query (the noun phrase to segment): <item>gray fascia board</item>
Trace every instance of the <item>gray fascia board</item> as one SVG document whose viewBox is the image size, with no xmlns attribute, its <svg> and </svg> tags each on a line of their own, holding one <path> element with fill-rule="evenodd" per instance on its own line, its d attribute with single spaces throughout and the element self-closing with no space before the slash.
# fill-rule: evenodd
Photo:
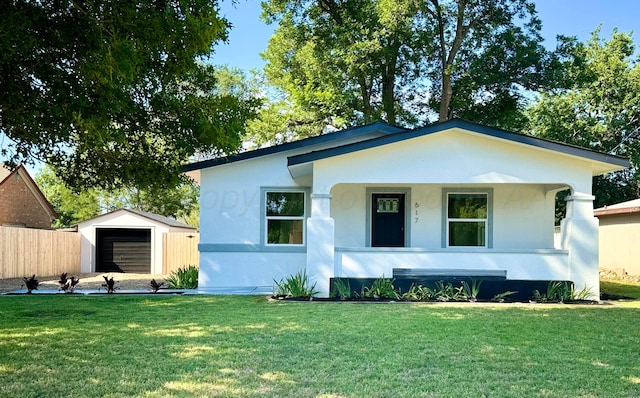
<svg viewBox="0 0 640 398">
<path fill-rule="evenodd" d="M 288 157 L 288 166 L 292 166 L 372 148 L 388 144 L 437 133 L 448 129 L 457 128 L 485 135 L 544 149 L 623 167 L 629 167 L 630 163 L 628 159 L 554 141 L 548 140 L 473 123 L 459 119 L 453 119 L 448 121 L 436 123 L 425 127 L 363 141 L 346 145 Z"/>
<path fill-rule="evenodd" d="M 369 134 L 376 131 L 385 134 L 392 134 L 406 131 L 406 129 L 380 122 L 376 122 L 371 124 L 349 128 L 344 130 L 338 131 L 287 143 L 258 149 L 250 151 L 188 164 L 182 166 L 182 171 L 184 172 L 202 169 L 260 157 L 311 146 Z"/>
</svg>

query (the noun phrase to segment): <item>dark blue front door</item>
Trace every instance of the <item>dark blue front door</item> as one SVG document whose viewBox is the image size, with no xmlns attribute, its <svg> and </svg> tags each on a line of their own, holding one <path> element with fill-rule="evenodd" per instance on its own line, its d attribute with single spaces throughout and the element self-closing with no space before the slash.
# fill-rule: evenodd
<svg viewBox="0 0 640 398">
<path fill-rule="evenodd" d="M 405 194 L 395 193 L 372 193 L 371 220 L 371 247 L 405 247 Z"/>
</svg>

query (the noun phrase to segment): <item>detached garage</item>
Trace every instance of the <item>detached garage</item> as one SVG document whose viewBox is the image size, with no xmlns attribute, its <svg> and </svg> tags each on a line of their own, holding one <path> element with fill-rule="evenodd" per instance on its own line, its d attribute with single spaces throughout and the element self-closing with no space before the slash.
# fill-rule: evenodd
<svg viewBox="0 0 640 398">
<path fill-rule="evenodd" d="M 170 218 L 151 213 L 127 209 L 121 209 L 78 223 L 78 231 L 82 235 L 81 252 L 81 272 L 115 272 L 163 274 L 163 234 L 170 232 L 196 232 L 195 228 Z"/>
</svg>

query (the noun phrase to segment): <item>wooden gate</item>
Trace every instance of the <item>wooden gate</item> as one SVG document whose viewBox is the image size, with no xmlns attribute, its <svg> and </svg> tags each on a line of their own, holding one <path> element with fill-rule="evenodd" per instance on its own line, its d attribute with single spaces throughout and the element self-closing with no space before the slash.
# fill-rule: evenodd
<svg viewBox="0 0 640 398">
<path fill-rule="evenodd" d="M 191 265 L 199 266 L 199 254 L 198 249 L 199 237 L 199 233 L 189 233 L 171 232 L 163 234 L 163 274 L 169 274 L 179 268 Z"/>
</svg>

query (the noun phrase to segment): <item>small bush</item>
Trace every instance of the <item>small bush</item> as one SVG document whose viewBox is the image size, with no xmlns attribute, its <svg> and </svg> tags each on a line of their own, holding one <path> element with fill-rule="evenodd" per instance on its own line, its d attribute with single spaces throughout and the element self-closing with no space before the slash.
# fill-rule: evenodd
<svg viewBox="0 0 640 398">
<path fill-rule="evenodd" d="M 330 295 L 331 298 L 337 298 L 342 300 L 351 298 L 352 294 L 350 285 L 348 279 L 347 281 L 340 279 L 333 279 L 332 287 Z"/>
<path fill-rule="evenodd" d="M 499 303 L 505 302 L 506 298 L 510 296 L 519 293 L 516 291 L 506 291 L 495 295 L 491 300 L 491 301 L 496 302 L 501 302 Z"/>
<path fill-rule="evenodd" d="M 198 286 L 198 267 L 194 265 L 189 265 L 172 272 L 166 280 L 168 287 L 172 289 L 196 289 Z"/>
<path fill-rule="evenodd" d="M 476 302 L 482 282 L 472 278 L 469 282 L 465 281 L 461 281 L 461 294 L 463 298 L 471 302 Z"/>
<path fill-rule="evenodd" d="M 80 279 L 76 279 L 74 275 L 70 278 L 71 279 L 67 278 L 68 273 L 62 273 L 58 282 L 60 286 L 59 290 L 63 291 L 66 293 L 74 293 L 75 290 L 77 286 L 80 281 Z"/>
<path fill-rule="evenodd" d="M 582 290 L 576 290 L 574 284 L 567 282 L 553 281 L 548 284 L 547 290 L 544 294 L 539 292 L 538 290 L 534 290 L 532 300 L 538 302 L 549 302 L 562 303 L 570 301 L 580 301 L 589 299 L 592 295 L 591 290 L 585 286 Z"/>
<path fill-rule="evenodd" d="M 392 299 L 396 300 L 400 299 L 400 294 L 395 288 L 392 281 L 394 280 L 382 277 L 374 281 L 371 287 L 364 287 L 363 289 L 362 296 L 366 298 L 383 299 Z"/>
<path fill-rule="evenodd" d="M 462 293 L 463 286 L 456 288 L 450 283 L 448 283 L 445 285 L 443 281 L 437 281 L 435 284 L 434 295 L 437 301 L 447 302 L 448 301 L 458 301 L 466 299 L 463 292 Z"/>
<path fill-rule="evenodd" d="M 422 285 L 418 285 L 412 284 L 408 291 L 403 294 L 401 299 L 409 301 L 427 301 L 434 300 L 435 296 L 434 291 Z"/>
<path fill-rule="evenodd" d="M 28 294 L 31 294 L 33 290 L 37 290 L 37 289 L 39 285 L 39 281 L 36 279 L 35 274 L 31 276 L 33 277 L 27 278 L 28 277 L 23 277 L 27 291 Z"/>
<path fill-rule="evenodd" d="M 275 297 L 286 298 L 311 298 L 319 293 L 316 289 L 316 283 L 311 284 L 305 268 L 294 275 L 280 280 L 279 282 L 274 280 L 276 287 Z"/>
<path fill-rule="evenodd" d="M 105 283 L 101 285 L 103 286 L 101 287 L 105 288 L 107 293 L 110 294 L 116 293 L 115 292 L 117 288 L 115 286 L 116 282 L 113 277 L 109 278 L 105 275 L 103 275 L 103 279 L 105 280 Z"/>
<path fill-rule="evenodd" d="M 153 293 L 157 293 L 162 287 L 164 285 L 164 281 L 159 283 L 154 279 L 153 278 L 150 282 L 150 286 L 149 288 Z"/>
</svg>

